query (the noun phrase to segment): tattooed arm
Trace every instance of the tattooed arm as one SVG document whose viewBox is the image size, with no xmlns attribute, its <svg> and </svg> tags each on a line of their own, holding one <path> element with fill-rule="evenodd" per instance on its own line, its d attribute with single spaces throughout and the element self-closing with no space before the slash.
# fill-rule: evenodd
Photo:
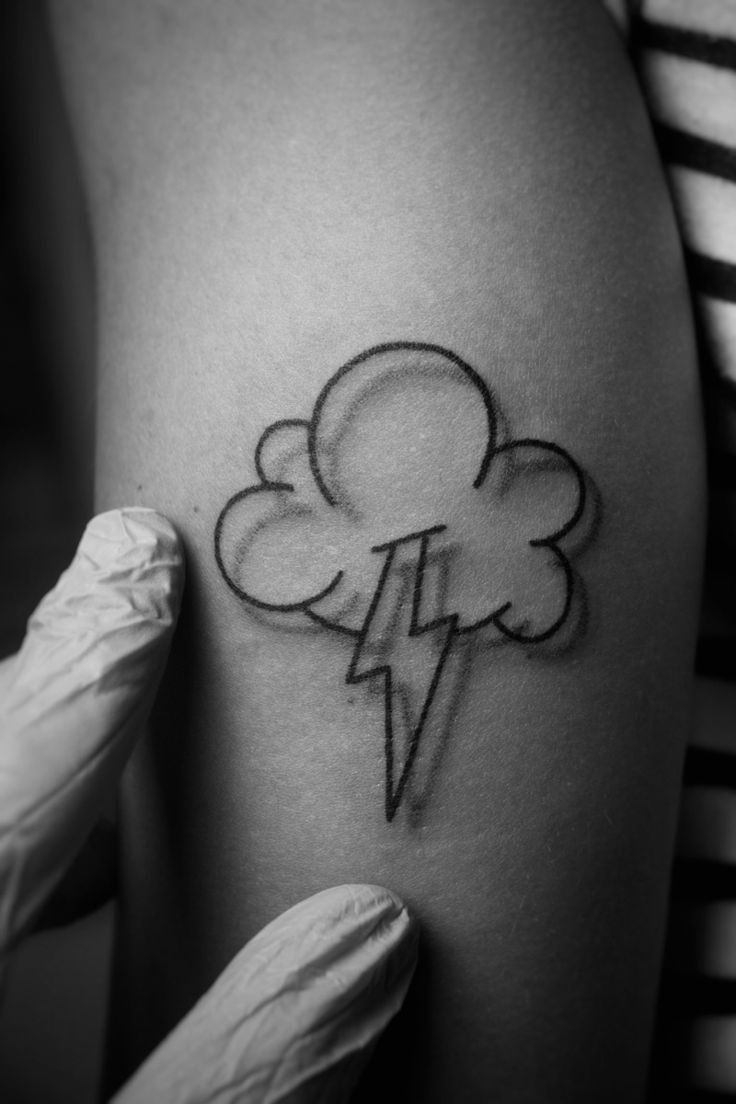
<svg viewBox="0 0 736 1104">
<path fill-rule="evenodd" d="M 373 1093 L 407 1100 L 635 1100 L 645 1074 L 690 687 L 701 539 L 701 455 L 693 341 L 675 226 L 634 77 L 608 17 L 588 2 L 462 3 L 195 3 L 55 0 L 53 21 L 88 190 L 98 262 L 100 358 L 97 473 L 99 507 L 144 502 L 173 518 L 189 550 L 188 606 L 152 740 L 132 769 L 123 799 L 123 894 L 114 1017 L 128 1044 L 113 1059 L 119 1074 L 137 1062 L 255 930 L 296 900 L 333 883 L 378 881 L 401 893 L 421 920 L 425 945 L 412 1003 L 375 1067 Z"/>
</svg>

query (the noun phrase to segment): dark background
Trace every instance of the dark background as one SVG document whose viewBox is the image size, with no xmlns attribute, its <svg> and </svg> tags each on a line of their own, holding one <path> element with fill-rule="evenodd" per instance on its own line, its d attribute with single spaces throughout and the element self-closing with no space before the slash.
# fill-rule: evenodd
<svg viewBox="0 0 736 1104">
<path fill-rule="evenodd" d="M 15 651 L 22 640 L 28 615 L 70 560 L 84 524 L 92 511 L 94 304 L 93 264 L 77 172 L 41 4 L 31 0 L 2 0 L 0 14 L 0 364 L 0 657 Z M 13 960 L 0 1013 L 0 1099 L 5 1104 L 89 1104 L 95 1097 L 103 1033 L 112 912 L 109 906 L 88 920 L 59 931 L 33 936 Z"/>
</svg>

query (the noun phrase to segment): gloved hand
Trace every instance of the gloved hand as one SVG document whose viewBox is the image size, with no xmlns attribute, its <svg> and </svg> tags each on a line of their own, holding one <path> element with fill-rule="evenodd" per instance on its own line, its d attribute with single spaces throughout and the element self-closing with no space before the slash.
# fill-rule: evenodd
<svg viewBox="0 0 736 1104">
<path fill-rule="evenodd" d="M 72 565 L 37 608 L 20 652 L 0 664 L 0 976 L 10 951 L 26 933 L 84 841 L 113 789 L 146 720 L 165 662 L 177 615 L 183 580 L 183 561 L 175 531 L 165 519 L 151 510 L 131 509 L 101 514 L 89 524 Z M 347 1097 L 380 1034 L 403 1002 L 416 962 L 416 929 L 401 901 L 380 886 L 354 885 L 331 888 L 302 902 L 272 922 L 242 949 L 209 991 L 116 1097 L 116 1104 L 232 1102 L 339 1101 Z"/>
</svg>

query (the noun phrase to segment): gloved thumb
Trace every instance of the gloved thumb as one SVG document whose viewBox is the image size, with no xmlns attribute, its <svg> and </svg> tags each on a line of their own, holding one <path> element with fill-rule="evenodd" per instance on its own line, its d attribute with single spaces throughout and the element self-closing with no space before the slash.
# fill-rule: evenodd
<svg viewBox="0 0 736 1104">
<path fill-rule="evenodd" d="M 316 894 L 278 917 L 242 949 L 213 986 L 114 1099 L 113 1104 L 307 1104 L 335 1104 L 346 1101 L 383 1030 L 402 1005 L 416 964 L 417 930 L 402 902 L 384 888 L 366 885 L 344 885 Z"/>
</svg>

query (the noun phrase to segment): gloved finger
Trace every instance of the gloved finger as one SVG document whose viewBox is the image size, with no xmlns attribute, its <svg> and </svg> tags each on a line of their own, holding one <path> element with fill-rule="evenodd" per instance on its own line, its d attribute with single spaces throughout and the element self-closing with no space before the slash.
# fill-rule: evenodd
<svg viewBox="0 0 736 1104">
<path fill-rule="evenodd" d="M 333 1104 L 347 1100 L 380 1035 L 403 1003 L 416 963 L 417 928 L 401 901 L 383 887 L 348 885 L 330 889 L 305 900 L 276 919 L 243 948 L 213 986 L 114 1099 L 113 1104 L 215 1104 Z"/>
<path fill-rule="evenodd" d="M 78 849 L 108 798 L 147 715 L 163 668 L 177 612 L 183 578 L 183 563 L 177 536 L 169 522 L 152 510 L 130 509 L 101 514 L 89 523 L 71 566 L 32 615 L 22 649 L 3 666 L 0 738 L 0 954 L 9 948 L 26 927 Z"/>
</svg>

